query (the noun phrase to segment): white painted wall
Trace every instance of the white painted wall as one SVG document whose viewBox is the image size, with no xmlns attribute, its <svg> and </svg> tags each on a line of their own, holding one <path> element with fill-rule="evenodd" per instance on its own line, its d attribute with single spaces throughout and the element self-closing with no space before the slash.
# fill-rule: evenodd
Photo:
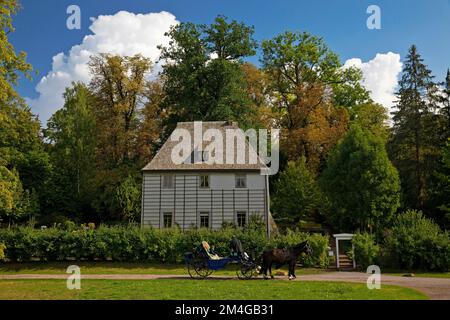
<svg viewBox="0 0 450 320">
<path fill-rule="evenodd" d="M 220 229 L 224 221 L 236 223 L 236 211 L 245 211 L 247 215 L 256 214 L 263 216 L 266 202 L 265 177 L 256 172 L 247 173 L 247 188 L 235 188 L 235 173 L 210 173 L 210 188 L 203 189 L 198 187 L 199 173 L 175 173 L 174 189 L 161 189 L 161 174 L 145 172 L 144 177 L 142 215 L 142 225 L 151 225 L 157 228 L 163 227 L 162 222 L 162 216 L 164 212 L 172 212 L 176 223 L 183 229 L 199 225 L 199 212 L 210 212 L 210 223 L 212 229 Z"/>
<path fill-rule="evenodd" d="M 236 174 L 232 173 L 211 173 L 210 176 L 210 183 L 211 189 L 235 189 L 235 178 Z M 258 173 L 246 173 L 247 179 L 247 188 L 252 189 L 264 189 L 264 179 L 266 178 Z"/>
</svg>

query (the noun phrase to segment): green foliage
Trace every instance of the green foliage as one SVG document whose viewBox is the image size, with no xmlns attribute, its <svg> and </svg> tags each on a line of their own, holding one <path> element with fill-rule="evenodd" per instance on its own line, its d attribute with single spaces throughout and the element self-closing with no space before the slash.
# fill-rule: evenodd
<svg viewBox="0 0 450 320">
<path fill-rule="evenodd" d="M 271 206 L 274 214 L 274 218 L 281 226 L 293 226 L 298 225 L 299 221 L 303 219 L 313 220 L 319 215 L 322 208 L 324 199 L 312 173 L 310 173 L 306 165 L 306 159 L 303 157 L 295 162 L 289 162 L 287 167 L 280 175 L 274 186 L 276 191 L 272 198 L 273 202 Z"/>
<path fill-rule="evenodd" d="M 6 246 L 2 243 L 0 243 L 0 262 L 5 260 L 6 256 L 5 254 Z"/>
<path fill-rule="evenodd" d="M 130 175 L 117 187 L 115 196 L 123 215 L 125 219 L 131 222 L 135 222 L 139 221 L 140 214 L 141 208 L 140 209 L 141 201 L 141 188 L 133 177 Z"/>
<path fill-rule="evenodd" d="M 174 125 L 177 121 L 210 120 L 235 120 L 244 125 L 248 123 L 248 118 L 250 101 L 246 91 L 246 84 L 241 59 L 255 54 L 256 42 L 252 39 L 253 29 L 244 24 L 234 21 L 228 22 L 226 18 L 219 15 L 211 26 L 182 23 L 174 27 L 166 34 L 171 40 L 170 46 L 161 48 L 161 58 L 170 60 L 174 63 L 164 64 L 162 75 L 165 80 L 164 85 L 165 98 L 162 105 L 170 110 L 171 116 L 170 123 Z"/>
<path fill-rule="evenodd" d="M 357 265 L 364 270 L 369 266 L 377 263 L 380 253 L 380 247 L 375 241 L 375 236 L 366 232 L 361 233 L 356 233 L 352 239 L 352 243 L 354 247 L 354 252 L 353 252 Z"/>
<path fill-rule="evenodd" d="M 0 166 L 0 218 L 1 218 L 10 225 L 12 222 L 16 222 L 25 216 L 37 212 L 37 201 L 34 193 L 30 194 L 28 190 L 23 190 L 22 184 L 19 178 L 19 176 L 16 170 L 9 171 L 5 166 Z"/>
<path fill-rule="evenodd" d="M 86 86 L 80 83 L 74 83 L 71 87 L 66 89 L 64 96 L 65 100 L 64 106 L 53 115 L 48 122 L 45 130 L 45 136 L 52 144 L 50 151 L 52 161 L 55 165 L 55 171 L 66 177 L 67 185 L 63 185 L 57 192 L 66 192 L 70 194 L 73 199 L 72 205 L 81 202 L 89 194 L 89 180 L 92 175 L 94 166 L 95 130 L 95 120 L 92 108 L 92 102 L 93 98 Z"/>
<path fill-rule="evenodd" d="M 402 78 L 399 82 L 398 101 L 393 117 L 392 138 L 390 144 L 390 156 L 399 171 L 401 179 L 404 203 L 403 207 L 408 208 L 421 209 L 425 208 L 430 197 L 432 174 L 439 160 L 439 147 L 443 144 L 442 137 L 447 135 L 435 111 L 438 107 L 438 89 L 431 71 L 424 62 L 416 47 L 412 45 L 403 64 Z"/>
<path fill-rule="evenodd" d="M 438 205 L 438 209 L 441 213 L 438 218 L 442 225 L 448 228 L 450 228 L 450 166 L 450 138 L 448 138 L 446 145 L 442 149 L 442 156 L 439 168 L 436 170 L 435 175 L 437 181 L 435 187 L 434 185 L 433 197 L 435 201 Z"/>
<path fill-rule="evenodd" d="M 264 249 L 269 247 L 284 248 L 308 240 L 314 251 L 311 257 L 304 256 L 300 259 L 307 266 L 315 266 L 326 267 L 328 263 L 327 251 L 328 237 L 315 234 L 310 234 L 288 231 L 287 235 L 280 235 L 269 240 L 265 236 L 264 230 L 253 228 L 243 230 L 230 228 L 217 231 L 206 229 L 197 229 L 183 232 L 177 228 L 169 229 L 162 229 L 126 227 L 106 227 L 102 226 L 96 229 L 84 228 L 73 228 L 66 225 L 62 228 L 50 228 L 43 230 L 38 230 L 27 227 L 20 227 L 9 229 L 0 229 L 0 242 L 5 244 L 9 248 L 6 252 L 7 258 L 16 261 L 28 261 L 32 258 L 48 261 L 76 259 L 126 261 L 183 262 L 185 252 L 190 251 L 204 241 L 208 241 L 223 256 L 230 255 L 229 242 L 235 234 L 242 242 L 244 249 L 251 255 L 256 258 L 260 257 Z"/>
<path fill-rule="evenodd" d="M 447 231 L 443 232 L 436 223 L 425 217 L 420 211 L 409 210 L 404 213 L 397 216 L 387 234 L 385 238 L 384 248 L 388 263 L 391 267 L 404 268 L 414 270 L 418 269 L 421 270 L 444 271 L 449 270 L 450 266 L 450 237 Z"/>
<path fill-rule="evenodd" d="M 370 101 L 368 92 L 361 86 L 362 72 L 354 67 L 343 69 L 337 54 L 330 50 L 323 39 L 312 35 L 306 32 L 293 32 L 287 31 L 270 39 L 262 42 L 263 55 L 262 62 L 265 70 L 273 81 L 273 90 L 278 93 L 277 97 L 283 108 L 289 109 L 294 105 L 298 105 L 300 98 L 298 94 L 301 87 L 313 87 L 318 84 L 333 87 L 333 101 L 336 106 L 351 107 L 356 104 Z"/>
<path fill-rule="evenodd" d="M 1 106 L 0 111 L 0 165 L 5 165 L 9 170 L 13 169 L 17 170 L 21 180 L 24 189 L 30 192 L 34 189 L 37 193 L 40 201 L 43 195 L 43 189 L 52 169 L 48 155 L 44 150 L 44 145 L 41 139 L 40 132 L 40 123 L 31 112 L 29 107 L 26 106 L 22 100 L 17 99 Z"/>
<path fill-rule="evenodd" d="M 351 110 L 351 120 L 352 122 L 369 131 L 374 135 L 381 138 L 387 142 L 389 135 L 389 127 L 387 123 L 389 118 L 387 108 L 380 104 L 373 103 L 357 104 Z"/>
<path fill-rule="evenodd" d="M 12 23 L 12 16 L 16 14 L 19 8 L 19 2 L 15 0 L 3 0 L 0 5 L 0 53 L 1 51 L 0 60 L 0 105 L 4 104 L 12 99 L 17 97 L 17 94 L 14 88 L 21 72 L 27 77 L 29 77 L 29 72 L 32 68 L 31 65 L 26 62 L 26 55 L 23 51 L 17 54 L 12 44 L 8 41 L 8 37 L 14 30 Z"/>
<path fill-rule="evenodd" d="M 446 133 L 450 132 L 450 69 L 448 69 L 445 81 L 442 84 L 444 88 L 443 88 L 439 101 L 440 102 L 442 107 L 441 106 L 440 112 L 444 117 L 444 119 L 446 127 Z"/>
<path fill-rule="evenodd" d="M 389 160 L 385 148 L 384 142 L 367 131 L 363 130 L 357 126 L 353 126 L 347 135 L 332 152 L 327 161 L 327 166 L 320 179 L 321 186 L 329 199 L 331 207 L 328 214 L 329 222 L 337 229 L 342 231 L 367 230 L 373 230 L 381 233 L 381 228 L 387 225 L 399 206 L 400 196 L 400 188 L 398 174 L 395 168 Z"/>
</svg>

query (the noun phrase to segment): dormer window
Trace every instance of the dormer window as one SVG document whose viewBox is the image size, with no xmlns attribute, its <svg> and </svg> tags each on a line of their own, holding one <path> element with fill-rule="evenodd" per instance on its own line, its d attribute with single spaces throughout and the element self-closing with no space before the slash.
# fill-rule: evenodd
<svg viewBox="0 0 450 320">
<path fill-rule="evenodd" d="M 195 164 L 196 163 L 202 163 L 208 161 L 209 157 L 209 152 L 207 151 L 202 151 L 194 150 L 191 154 L 191 163 Z"/>
</svg>

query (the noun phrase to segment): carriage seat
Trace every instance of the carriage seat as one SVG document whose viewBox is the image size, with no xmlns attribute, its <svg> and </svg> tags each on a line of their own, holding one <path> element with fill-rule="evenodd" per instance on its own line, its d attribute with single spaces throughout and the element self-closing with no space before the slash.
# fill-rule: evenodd
<svg viewBox="0 0 450 320">
<path fill-rule="evenodd" d="M 202 246 L 204 250 L 210 259 L 214 260 L 218 260 L 222 258 L 219 256 L 211 250 L 210 246 L 206 241 L 202 241 Z"/>
</svg>

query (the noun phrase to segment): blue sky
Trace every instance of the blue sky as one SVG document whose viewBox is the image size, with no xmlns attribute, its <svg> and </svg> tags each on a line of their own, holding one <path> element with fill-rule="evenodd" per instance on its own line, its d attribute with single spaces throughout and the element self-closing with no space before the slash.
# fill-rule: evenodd
<svg viewBox="0 0 450 320">
<path fill-rule="evenodd" d="M 373 60 L 377 53 L 385 54 L 392 51 L 403 59 L 410 45 L 414 43 L 431 69 L 439 80 L 443 80 L 446 71 L 450 66 L 450 0 L 398 0 L 394 1 L 338 0 L 321 1 L 283 0 L 273 1 L 251 0 L 240 1 L 234 0 L 221 1 L 217 0 L 202 1 L 196 0 L 126 0 L 21 0 L 22 9 L 14 19 L 16 30 L 10 38 L 16 49 L 26 51 L 30 62 L 39 73 L 33 76 L 33 82 L 22 79 L 17 90 L 24 96 L 37 100 L 40 94 L 34 89 L 42 77 L 55 70 L 51 59 L 60 52 L 67 54 L 74 45 L 81 44 L 85 36 L 94 33 L 88 28 L 92 23 L 89 18 L 101 15 L 113 15 L 123 10 L 134 14 L 166 11 L 172 14 L 177 21 L 189 21 L 197 23 L 210 23 L 216 15 L 223 14 L 233 19 L 239 20 L 255 27 L 255 39 L 260 40 L 267 39 L 285 30 L 296 30 L 307 31 L 324 38 L 331 49 L 338 53 L 343 63 L 350 58 L 358 58 L 363 63 Z M 66 8 L 72 4 L 77 4 L 81 9 L 82 24 L 80 30 L 67 30 L 66 25 Z M 369 30 L 366 26 L 367 15 L 366 10 L 371 3 L 381 7 L 381 30 Z M 377 62 L 366 67 L 368 76 L 374 72 Z M 370 81 L 381 81 L 379 74 Z M 258 57 L 252 57 L 251 61 L 258 64 Z M 58 106 L 54 105 L 50 108 L 53 112 Z M 36 105 L 36 113 L 40 112 Z"/>
</svg>

